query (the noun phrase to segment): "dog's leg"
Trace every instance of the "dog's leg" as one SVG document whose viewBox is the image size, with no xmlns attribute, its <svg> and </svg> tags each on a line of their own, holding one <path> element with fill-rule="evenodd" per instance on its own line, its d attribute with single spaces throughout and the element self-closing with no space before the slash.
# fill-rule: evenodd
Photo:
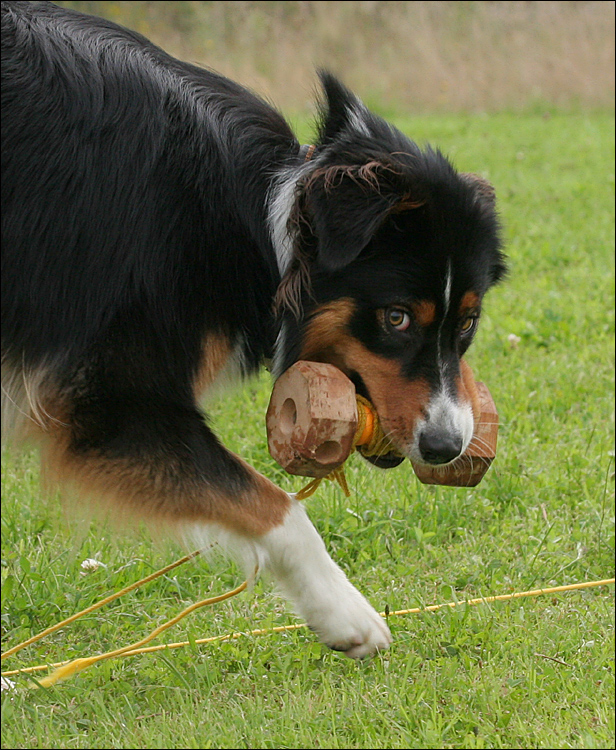
<svg viewBox="0 0 616 750">
<path fill-rule="evenodd" d="M 282 518 L 277 509 L 275 521 L 263 534 L 243 533 L 228 529 L 221 535 L 221 541 L 244 560 L 247 568 L 254 559 L 260 560 L 267 572 L 274 578 L 282 592 L 293 604 L 297 612 L 330 648 L 344 652 L 350 658 L 361 658 L 388 647 L 392 639 L 385 622 L 351 583 L 329 555 L 322 539 L 308 517 L 303 505 L 245 464 L 244 468 L 250 472 L 255 495 L 250 500 L 258 507 L 261 521 L 271 518 L 273 508 L 286 507 Z M 199 539 L 198 526 L 194 531 Z"/>
<path fill-rule="evenodd" d="M 256 563 L 270 573 L 299 613 L 325 644 L 358 659 L 388 646 L 391 637 L 385 623 L 327 554 L 325 545 L 300 504 L 221 445 L 192 405 L 158 401 L 151 393 L 120 398 L 106 393 L 104 401 L 91 396 L 75 404 L 63 421 L 71 427 L 55 426 L 55 441 L 48 447 L 47 464 L 54 467 L 60 480 L 72 481 L 80 494 L 97 496 L 134 515 L 174 529 L 197 540 L 218 536 L 222 544 L 243 561 L 250 575 Z"/>
<path fill-rule="evenodd" d="M 333 649 L 342 651 L 352 658 L 360 658 L 387 647 L 391 641 L 390 633 L 384 621 L 350 582 L 328 554 L 323 542 L 300 503 L 293 499 L 282 522 L 260 537 L 259 543 L 266 551 L 268 568 L 278 582 L 283 592 L 294 604 L 298 612 L 325 643 Z"/>
</svg>

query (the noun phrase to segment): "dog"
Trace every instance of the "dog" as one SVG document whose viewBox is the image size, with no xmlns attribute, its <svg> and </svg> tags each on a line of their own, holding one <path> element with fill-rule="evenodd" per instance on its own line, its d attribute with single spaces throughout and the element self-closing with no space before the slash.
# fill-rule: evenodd
<svg viewBox="0 0 616 750">
<path fill-rule="evenodd" d="M 507 271 L 492 186 L 479 176 L 459 173 L 438 150 L 420 147 L 371 111 L 330 72 L 319 72 L 322 89 L 317 137 L 310 146 L 301 146 L 283 116 L 259 97 L 217 73 L 176 60 L 139 35 L 109 22 L 46 3 L 2 2 L 2 342 L 3 434 L 39 443 L 47 476 L 111 508 L 113 515 L 142 518 L 192 541 L 215 537 L 250 570 L 266 570 L 324 644 L 357 659 L 386 648 L 392 640 L 386 624 L 333 561 L 300 503 L 225 448 L 213 433 L 199 404 L 203 394 L 233 377 L 247 378 L 269 359 L 275 378 L 300 359 L 332 363 L 350 377 L 359 393 L 370 399 L 397 452 L 422 464 L 446 464 L 465 452 L 478 411 L 474 381 L 462 358 L 475 336 L 484 295 Z M 371 459 L 383 469 L 402 460 L 394 453 Z"/>
</svg>

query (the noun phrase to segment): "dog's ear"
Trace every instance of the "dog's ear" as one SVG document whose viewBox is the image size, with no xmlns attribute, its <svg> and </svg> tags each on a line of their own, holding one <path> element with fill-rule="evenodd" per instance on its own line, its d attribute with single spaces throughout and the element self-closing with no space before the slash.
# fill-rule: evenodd
<svg viewBox="0 0 616 750">
<path fill-rule="evenodd" d="M 313 229 L 318 241 L 317 263 L 327 271 L 339 270 L 355 259 L 368 243 L 394 201 L 380 191 L 375 164 L 353 164 L 354 155 L 346 154 L 346 166 L 323 167 L 312 174 L 305 193 L 306 203 Z M 320 146 L 326 146 L 337 140 L 343 131 L 354 131 L 366 135 L 368 131 L 369 112 L 360 100 L 335 77 L 327 71 L 319 70 L 319 76 L 324 92 L 321 108 L 318 142 Z"/>
<path fill-rule="evenodd" d="M 496 194 L 493 186 L 486 178 L 474 173 L 460 173 L 461 178 L 475 189 L 478 198 L 491 206 L 494 206 L 496 199 Z"/>
<path fill-rule="evenodd" d="M 321 104 L 318 147 L 330 156 L 333 163 L 329 166 L 318 166 L 309 176 L 303 190 L 303 207 L 317 240 L 316 261 L 326 271 L 339 271 L 358 257 L 389 213 L 409 210 L 425 203 L 411 199 L 408 185 L 404 184 L 400 167 L 391 156 L 379 151 L 373 134 L 386 132 L 387 137 L 392 137 L 393 130 L 373 115 L 357 97 L 329 72 L 321 70 L 319 74 L 325 96 Z M 412 144 L 401 140 L 401 149 L 413 148 Z M 366 145 L 365 149 L 358 148 L 358 143 Z"/>
<path fill-rule="evenodd" d="M 383 179 L 380 173 L 387 168 L 378 162 L 372 162 L 359 166 L 339 166 L 325 167 L 314 171 L 304 189 L 304 205 L 317 242 L 316 263 L 326 271 L 332 272 L 340 270 L 356 259 L 369 242 L 386 217 L 401 200 L 400 194 L 395 191 L 389 180 Z"/>
<path fill-rule="evenodd" d="M 342 131 L 351 129 L 364 135 L 369 134 L 369 124 L 372 116 L 361 100 L 328 71 L 320 70 L 319 76 L 324 92 L 324 99 L 320 103 L 320 119 L 318 141 L 320 145 L 326 145 L 336 139 Z"/>
</svg>

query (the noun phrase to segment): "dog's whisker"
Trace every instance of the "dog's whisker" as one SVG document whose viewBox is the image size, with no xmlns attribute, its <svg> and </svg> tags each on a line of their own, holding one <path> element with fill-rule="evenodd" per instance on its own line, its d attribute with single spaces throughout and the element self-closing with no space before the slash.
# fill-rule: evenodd
<svg viewBox="0 0 616 750">
<path fill-rule="evenodd" d="M 491 447 L 489 442 L 482 438 L 476 435 L 475 434 L 469 444 L 469 448 L 473 447 L 474 448 L 483 448 L 490 449 Z"/>
</svg>

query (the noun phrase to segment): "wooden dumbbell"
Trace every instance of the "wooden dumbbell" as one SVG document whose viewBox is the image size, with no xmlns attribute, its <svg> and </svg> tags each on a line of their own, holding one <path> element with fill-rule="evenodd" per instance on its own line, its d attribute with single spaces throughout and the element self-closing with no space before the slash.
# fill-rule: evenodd
<svg viewBox="0 0 616 750">
<path fill-rule="evenodd" d="M 378 428 L 378 416 L 371 405 L 358 404 L 353 383 L 339 370 L 330 364 L 298 361 L 277 380 L 272 393 L 266 417 L 269 450 L 273 458 L 290 474 L 319 478 L 326 476 L 345 462 L 354 446 L 369 442 L 373 430 Z M 477 387 L 481 410 L 473 441 L 463 456 L 445 467 L 436 467 L 412 464 L 420 482 L 456 486 L 475 486 L 487 471 L 495 454 L 498 419 L 494 403 L 486 386 L 478 382 Z M 358 409 L 366 411 L 367 420 L 358 418 Z"/>
</svg>

